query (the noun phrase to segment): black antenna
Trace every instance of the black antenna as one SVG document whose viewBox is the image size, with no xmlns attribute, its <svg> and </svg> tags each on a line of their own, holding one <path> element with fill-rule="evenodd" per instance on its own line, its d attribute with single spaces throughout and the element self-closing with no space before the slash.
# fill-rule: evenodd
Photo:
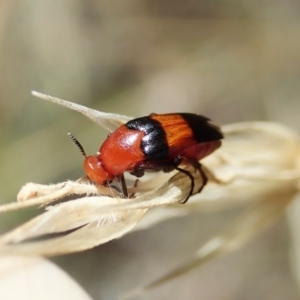
<svg viewBox="0 0 300 300">
<path fill-rule="evenodd" d="M 84 157 L 87 157 L 85 152 L 82 146 L 72 133 L 68 133 L 68 135 L 77 146 Z"/>
</svg>

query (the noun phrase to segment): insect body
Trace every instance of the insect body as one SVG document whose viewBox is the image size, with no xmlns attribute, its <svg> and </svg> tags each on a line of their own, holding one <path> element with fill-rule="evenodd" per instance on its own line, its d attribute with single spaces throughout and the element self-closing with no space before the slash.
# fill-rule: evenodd
<svg viewBox="0 0 300 300">
<path fill-rule="evenodd" d="M 109 135 L 100 148 L 99 152 L 94 156 L 89 156 L 85 158 L 84 166 L 87 176 L 93 181 L 102 185 L 106 185 L 115 180 L 121 182 L 124 195 L 127 196 L 127 190 L 123 175 L 126 170 L 137 177 L 143 176 L 146 170 L 170 172 L 175 169 L 186 174 L 191 179 L 191 189 L 187 199 L 182 203 L 186 202 L 193 192 L 194 184 L 194 177 L 186 170 L 179 167 L 180 165 L 191 164 L 200 172 L 203 182 L 199 192 L 203 189 L 207 182 L 207 178 L 201 167 L 200 160 L 220 147 L 223 136 L 219 128 L 211 123 L 209 119 L 203 116 L 189 113 L 173 113 L 169 114 L 152 114 L 147 116 L 134 119 L 121 126 Z M 73 139 L 80 145 L 73 136 Z M 81 146 L 82 153 L 85 154 Z"/>
</svg>

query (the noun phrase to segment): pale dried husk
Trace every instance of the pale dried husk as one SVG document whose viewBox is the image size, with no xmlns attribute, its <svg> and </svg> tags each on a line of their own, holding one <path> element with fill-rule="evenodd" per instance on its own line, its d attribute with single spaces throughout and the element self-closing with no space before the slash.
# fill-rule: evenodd
<svg viewBox="0 0 300 300">
<path fill-rule="evenodd" d="M 122 199 L 118 193 L 112 189 L 93 185 L 82 181 L 69 181 L 54 185 L 42 185 L 31 183 L 24 186 L 18 196 L 18 202 L 1 206 L 0 213 L 35 205 L 47 205 L 44 213 L 0 237 L 0 253 L 15 253 L 43 255 L 53 255 L 70 253 L 91 248 L 113 239 L 118 238 L 131 231 L 147 228 L 168 218 L 206 210 L 226 208 L 234 205 L 251 204 L 245 213 L 220 234 L 202 246 L 191 261 L 169 274 L 135 291 L 137 293 L 161 284 L 219 255 L 235 250 L 274 222 L 278 217 L 284 213 L 285 209 L 299 191 L 300 183 L 300 144 L 298 135 L 288 128 L 279 124 L 267 122 L 249 122 L 223 126 L 222 130 L 225 136 L 222 147 L 201 162 L 209 178 L 209 183 L 200 194 L 195 195 L 184 205 L 180 204 L 188 195 L 191 181 L 182 173 L 163 174 L 144 179 L 134 188 L 128 188 L 137 195 L 131 199 Z M 46 100 L 62 105 L 80 112 L 107 129 L 112 130 L 130 119 L 129 117 L 100 112 L 66 101 L 35 92 L 33 94 Z M 195 191 L 201 184 L 201 178 L 197 172 L 190 168 L 196 179 Z M 71 194 L 76 194 L 76 199 L 61 203 L 58 201 Z M 51 237 L 45 240 L 33 240 L 50 234 L 64 234 L 57 237 Z"/>
</svg>

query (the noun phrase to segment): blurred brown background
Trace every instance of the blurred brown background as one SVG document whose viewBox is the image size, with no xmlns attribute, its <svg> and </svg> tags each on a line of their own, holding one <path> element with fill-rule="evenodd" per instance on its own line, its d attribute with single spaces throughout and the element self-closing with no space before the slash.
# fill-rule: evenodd
<svg viewBox="0 0 300 300">
<path fill-rule="evenodd" d="M 292 127 L 299 132 L 300 90 L 300 2 L 295 0 L 275 1 L 161 1 L 154 0 L 100 1 L 26 1 L 2 0 L 0 4 L 0 165 L 1 186 L 0 197 L 1 202 L 15 201 L 18 190 L 27 181 L 46 183 L 79 178 L 82 174 L 82 157 L 65 133 L 72 131 L 90 154 L 96 152 L 107 133 L 79 114 L 32 97 L 30 91 L 35 90 L 101 110 L 136 116 L 157 112 L 180 111 L 198 112 L 208 116 L 220 124 L 251 120 L 266 120 L 279 121 Z M 121 292 L 151 280 L 182 262 L 209 238 L 216 234 L 237 215 L 232 211 L 206 215 L 196 215 L 163 223 L 147 231 L 139 232 L 89 251 L 54 259 L 86 289 L 94 299 L 116 299 Z M 187 275 L 139 298 L 144 299 L 248 299 L 299 299 L 296 283 L 289 265 L 289 233 L 285 222 L 281 221 L 276 227 L 259 237 L 251 244 L 236 253 L 209 263 Z M 11 214 L 0 218 L 1 232 L 19 223 L 22 214 Z"/>
</svg>

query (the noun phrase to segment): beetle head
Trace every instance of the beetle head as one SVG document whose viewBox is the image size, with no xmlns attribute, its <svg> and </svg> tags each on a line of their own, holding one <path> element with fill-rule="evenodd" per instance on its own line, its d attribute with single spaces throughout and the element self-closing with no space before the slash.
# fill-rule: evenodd
<svg viewBox="0 0 300 300">
<path fill-rule="evenodd" d="M 107 183 L 112 181 L 114 180 L 114 176 L 106 171 L 101 162 L 97 157 L 98 156 L 87 156 L 85 159 L 84 163 L 84 167 L 86 174 L 89 178 L 91 180 L 102 185 L 106 185 Z"/>
<path fill-rule="evenodd" d="M 84 166 L 85 171 L 90 180 L 102 185 L 105 185 L 115 179 L 113 175 L 107 172 L 103 166 L 100 159 L 96 156 L 87 156 L 82 146 L 74 136 L 72 133 L 68 133 L 69 136 L 77 146 L 84 157 L 85 157 Z"/>
</svg>

